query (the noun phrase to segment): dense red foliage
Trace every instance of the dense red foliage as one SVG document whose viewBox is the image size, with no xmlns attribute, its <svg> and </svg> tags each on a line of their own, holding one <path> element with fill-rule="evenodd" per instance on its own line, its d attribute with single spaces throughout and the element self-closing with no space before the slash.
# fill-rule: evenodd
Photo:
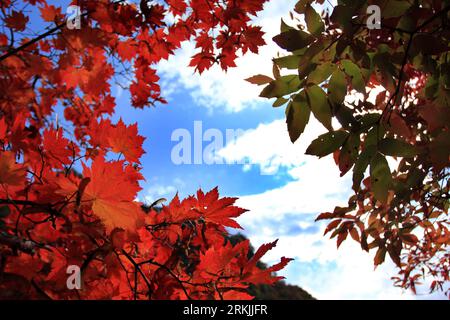
<svg viewBox="0 0 450 320">
<path fill-rule="evenodd" d="M 284 257 L 280 263 L 262 272 L 255 264 L 275 243 L 262 246 L 252 259 L 248 259 L 249 242 L 230 245 L 225 227 L 240 228 L 234 219 L 246 210 L 233 206 L 234 198 L 219 198 L 217 189 L 180 201 L 177 197 L 159 213 L 151 209 L 146 214 L 135 199 L 140 188 L 140 160 L 144 138 L 139 136 L 136 124 L 128 126 L 121 120 L 114 124 L 110 119 L 116 106 L 110 85 L 129 79 L 133 107 L 141 108 L 163 101 L 154 64 L 171 56 L 184 40 L 193 40 L 199 50 L 190 63 L 201 73 L 217 62 L 224 70 L 233 66 L 238 50 L 258 52 L 258 46 L 263 44 L 261 28 L 251 25 L 250 18 L 263 8 L 264 0 L 190 0 L 166 0 L 165 5 L 101 0 L 79 1 L 82 7 L 81 30 L 66 28 L 65 8 L 48 5 L 45 0 L 5 1 L 0 4 L 2 31 L 0 36 L 0 298 L 107 299 L 231 299 L 252 298 L 245 292 L 249 284 L 272 283 L 278 279 L 271 273 L 284 267 L 290 261 Z M 78 265 L 82 272 L 82 290 L 69 290 L 66 286 L 68 265 Z M 49 25 L 47 31 L 30 38 L 30 31 L 39 19 L 37 15 Z M 64 125 L 69 124 L 68 128 L 61 127 L 54 111 L 57 106 L 64 106 Z M 74 168 L 83 168 L 80 176 Z"/>
</svg>

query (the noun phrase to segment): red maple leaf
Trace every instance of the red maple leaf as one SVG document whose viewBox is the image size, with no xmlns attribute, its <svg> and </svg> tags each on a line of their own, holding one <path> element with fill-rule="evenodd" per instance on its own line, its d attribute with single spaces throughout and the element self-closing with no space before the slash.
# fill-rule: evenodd
<svg viewBox="0 0 450 320">
<path fill-rule="evenodd" d="M 238 256 L 245 257 L 248 251 L 249 244 L 248 240 L 241 242 L 234 246 L 228 243 L 224 246 L 217 247 L 210 247 L 205 253 L 201 255 L 199 265 L 197 266 L 197 270 L 204 279 L 208 279 L 215 278 L 219 277 L 223 275 L 230 276 L 230 272 L 233 270 L 230 266 L 232 262 L 237 263 Z"/>
<path fill-rule="evenodd" d="M 192 57 L 190 64 L 188 65 L 196 68 L 194 69 L 200 73 L 200 74 L 207 70 L 211 68 L 215 61 L 215 59 L 214 55 L 201 52 L 196 54 Z"/>
<path fill-rule="evenodd" d="M 168 0 L 166 1 L 170 8 L 169 10 L 173 13 L 177 15 L 181 15 L 185 13 L 187 8 L 187 5 L 185 1 L 183 0 Z"/>
<path fill-rule="evenodd" d="M 139 163 L 139 158 L 144 154 L 144 150 L 142 149 L 142 145 L 145 139 L 143 136 L 138 135 L 138 131 L 137 124 L 126 126 L 121 118 L 118 123 L 114 127 L 110 127 L 107 134 L 109 144 L 112 148 L 113 153 L 114 152 L 123 154 L 126 160 L 130 162 Z"/>
<path fill-rule="evenodd" d="M 136 177 L 126 173 L 123 161 L 109 162 L 105 162 L 102 157 L 97 157 L 92 164 L 91 169 L 84 165 L 83 172 L 83 176 L 90 179 L 83 193 L 83 201 L 92 205 L 92 210 L 95 215 L 99 217 L 105 226 L 107 231 L 109 232 L 116 228 L 120 228 L 132 232 L 136 232 L 136 228 L 143 223 L 143 218 L 142 211 L 138 202 L 134 202 L 137 193 L 140 189 Z"/>
<path fill-rule="evenodd" d="M 75 150 L 69 148 L 69 140 L 63 137 L 63 131 L 60 127 L 57 131 L 53 128 L 48 128 L 43 133 L 43 147 L 46 152 L 50 158 L 53 158 L 54 164 L 55 166 L 59 166 L 69 163 L 69 159 L 72 155 L 77 153 L 77 148 L 72 143 L 71 145 Z"/>
<path fill-rule="evenodd" d="M 266 44 L 263 38 L 264 32 L 263 32 L 261 27 L 253 26 L 251 26 L 246 29 L 244 33 L 243 46 L 243 53 L 245 53 L 248 48 L 251 52 L 255 53 L 258 53 L 258 48 Z"/>
<path fill-rule="evenodd" d="M 40 8 L 41 15 L 44 21 L 49 22 L 53 22 L 58 18 L 61 16 L 61 8 L 57 8 L 53 5 L 49 5 L 45 4 L 44 6 Z"/>
<path fill-rule="evenodd" d="M 274 276 L 273 273 L 282 269 L 293 259 L 289 258 L 282 257 L 280 262 L 266 269 L 262 270 L 257 267 L 257 262 L 270 250 L 276 246 L 278 240 L 271 243 L 261 245 L 254 255 L 251 259 L 245 266 L 243 270 L 244 277 L 245 281 L 255 284 L 271 284 L 284 278 L 279 276 Z"/>
<path fill-rule="evenodd" d="M 249 211 L 248 210 L 233 206 L 237 198 L 231 198 L 227 197 L 219 199 L 218 187 L 217 187 L 212 190 L 205 194 L 204 194 L 202 190 L 198 190 L 197 195 L 198 203 L 196 207 L 196 211 L 200 213 L 205 220 L 207 222 L 234 228 L 242 228 L 236 221 L 232 219 L 238 217 L 245 212 Z"/>
<path fill-rule="evenodd" d="M 17 11 L 13 10 L 11 14 L 7 17 L 4 20 L 7 26 L 18 31 L 24 31 L 29 20 L 29 18 L 22 13 Z"/>
<path fill-rule="evenodd" d="M 124 60 L 131 61 L 132 58 L 136 56 L 137 52 L 136 48 L 136 44 L 134 40 L 130 39 L 129 39 L 125 41 L 120 41 L 117 46 L 117 52 L 120 57 Z"/>
</svg>

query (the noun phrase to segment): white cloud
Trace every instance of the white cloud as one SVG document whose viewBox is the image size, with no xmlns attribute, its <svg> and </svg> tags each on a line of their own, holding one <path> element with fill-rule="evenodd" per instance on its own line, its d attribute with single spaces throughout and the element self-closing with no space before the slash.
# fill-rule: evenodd
<svg viewBox="0 0 450 320">
<path fill-rule="evenodd" d="M 349 239 L 337 251 L 335 239 L 331 240 L 323 236 L 326 223 L 314 223 L 315 216 L 319 213 L 333 210 L 336 205 L 345 205 L 351 192 L 351 174 L 339 178 L 339 172 L 331 156 L 319 160 L 315 157 L 304 155 L 304 151 L 311 141 L 324 132 L 324 128 L 313 119 L 305 132 L 295 144 L 290 143 L 286 130 L 285 120 L 277 120 L 271 123 L 259 125 L 256 129 L 250 130 L 237 139 L 236 143 L 225 147 L 221 152 L 222 156 L 236 160 L 248 159 L 265 167 L 269 158 L 286 169 L 292 180 L 280 187 L 257 194 L 242 196 L 238 201 L 238 205 L 251 211 L 239 218 L 239 223 L 243 226 L 255 247 L 280 237 L 277 247 L 267 255 L 266 262 L 275 262 L 281 255 L 297 259 L 283 273 L 289 282 L 301 286 L 319 299 L 410 299 L 415 297 L 410 293 L 394 287 L 390 277 L 396 275 L 395 266 L 389 261 L 374 270 L 373 261 L 373 253 L 369 254 L 363 251 L 358 244 Z"/>
<path fill-rule="evenodd" d="M 300 234 L 293 236 L 281 236 L 276 248 L 269 254 L 266 261 L 273 264 L 279 256 L 287 256 L 295 259 L 282 275 L 286 276 L 288 282 L 297 284 L 319 299 L 415 299 L 411 292 L 394 287 L 390 278 L 397 273 L 392 263 L 388 261 L 374 270 L 373 261 L 373 254 L 364 253 L 358 244 L 350 240 L 343 243 L 340 248 L 336 249 L 335 241 L 323 237 L 323 228 L 313 234 Z M 257 245 L 273 240 L 274 235 L 257 234 L 250 234 L 251 241 Z M 263 220 L 257 223 L 264 225 Z"/>
<path fill-rule="evenodd" d="M 247 131 L 237 139 L 235 143 L 228 145 L 218 153 L 228 161 L 243 162 L 246 158 L 251 164 L 263 166 L 262 171 L 266 171 L 265 167 L 271 167 L 277 169 L 286 168 L 289 176 L 294 180 L 277 189 L 269 190 L 263 193 L 244 197 L 246 205 L 255 206 L 263 202 L 264 206 L 258 207 L 258 217 L 273 217 L 274 210 L 288 214 L 292 212 L 301 212 L 310 213 L 333 209 L 333 205 L 344 204 L 350 191 L 348 175 L 341 179 L 331 156 L 320 160 L 315 157 L 304 154 L 307 147 L 313 139 L 327 130 L 312 118 L 304 133 L 295 144 L 291 144 L 286 128 L 285 120 L 276 120 L 267 124 L 261 124 L 255 129 Z M 250 214 L 241 219 L 254 219 Z M 276 215 L 281 219 L 282 215 Z"/>
<path fill-rule="evenodd" d="M 271 1 L 266 4 L 265 8 L 255 20 L 253 24 L 262 26 L 266 33 L 264 38 L 267 45 L 260 48 L 259 54 L 249 53 L 237 59 L 237 68 L 231 68 L 226 73 L 216 66 L 200 75 L 194 72 L 194 68 L 188 67 L 191 58 L 196 51 L 192 42 L 185 42 L 175 55 L 171 56 L 168 61 L 162 61 L 158 66 L 158 71 L 162 78 L 162 90 L 163 94 L 174 92 L 174 87 L 183 87 L 187 89 L 197 104 L 211 109 L 221 108 L 231 112 L 237 112 L 249 107 L 256 107 L 259 102 L 266 101 L 258 97 L 262 88 L 251 84 L 243 80 L 257 74 L 265 74 L 270 75 L 272 71 L 271 59 L 281 50 L 271 39 L 279 32 L 280 20 L 283 16 L 289 22 L 288 10 L 294 7 L 296 0 L 287 1 Z"/>
<path fill-rule="evenodd" d="M 182 189 L 185 184 L 182 180 L 177 178 L 173 182 L 171 185 L 164 185 L 155 183 L 148 188 L 144 197 L 144 201 L 149 204 L 150 204 L 157 200 L 161 198 L 166 198 L 169 202 L 173 198 L 178 191 Z"/>
</svg>

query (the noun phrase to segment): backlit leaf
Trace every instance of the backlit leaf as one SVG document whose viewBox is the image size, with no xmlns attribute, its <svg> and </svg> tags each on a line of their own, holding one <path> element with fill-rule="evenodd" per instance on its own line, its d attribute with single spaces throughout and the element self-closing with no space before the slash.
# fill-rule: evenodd
<svg viewBox="0 0 450 320">
<path fill-rule="evenodd" d="M 319 157 L 323 157 L 327 155 L 332 153 L 341 147 L 349 135 L 349 133 L 345 131 L 331 131 L 320 136 L 312 142 L 306 151 L 306 154 L 315 155 Z"/>
<path fill-rule="evenodd" d="M 299 88 L 300 81 L 297 75 L 290 75 L 286 76 L 283 76 L 269 83 L 269 85 L 265 87 L 262 91 L 260 95 L 262 97 L 271 98 L 276 97 L 278 98 L 294 92 L 298 90 Z"/>
<path fill-rule="evenodd" d="M 310 108 L 317 120 L 319 120 L 328 130 L 332 130 L 331 120 L 332 114 L 330 106 L 328 102 L 327 96 L 323 89 L 316 85 L 306 88 L 306 93 L 308 98 L 308 102 L 310 106 Z"/>
<path fill-rule="evenodd" d="M 294 143 L 304 131 L 306 126 L 309 121 L 310 115 L 310 109 L 307 103 L 306 98 L 304 92 L 303 92 L 296 95 L 292 101 L 288 106 L 286 110 L 286 120 L 288 128 L 289 135 L 292 142 Z"/>
<path fill-rule="evenodd" d="M 300 30 L 292 29 L 291 30 L 283 32 L 273 38 L 273 41 L 278 44 L 281 48 L 285 49 L 291 52 L 301 49 L 307 46 L 315 40 L 310 34 Z"/>
<path fill-rule="evenodd" d="M 364 178 L 364 174 L 370 163 L 373 156 L 375 155 L 376 151 L 376 147 L 374 146 L 368 146 L 361 152 L 358 158 L 355 163 L 355 166 L 353 170 L 353 186 L 352 186 L 355 191 L 358 191 L 360 187 L 361 182 Z"/>
<path fill-rule="evenodd" d="M 351 82 L 354 89 L 359 92 L 364 94 L 366 93 L 365 82 L 362 75 L 361 70 L 356 64 L 351 61 L 347 59 L 341 61 L 342 67 L 343 67 L 343 71 L 351 78 Z"/>
<path fill-rule="evenodd" d="M 270 78 L 270 77 L 263 75 L 256 75 L 246 79 L 245 80 L 253 84 L 262 85 L 268 83 L 269 83 L 275 79 Z"/>
<path fill-rule="evenodd" d="M 337 104 L 341 104 L 344 100 L 347 93 L 347 84 L 346 77 L 344 73 L 344 72 L 339 69 L 336 69 L 333 73 L 330 79 L 328 86 L 328 96 L 332 102 L 336 103 Z"/>
<path fill-rule="evenodd" d="M 387 203 L 388 191 L 392 184 L 392 177 L 390 169 L 387 160 L 382 154 L 378 153 L 372 158 L 370 165 L 370 169 L 371 185 L 374 196 L 376 199 L 383 203 Z"/>
<path fill-rule="evenodd" d="M 324 30 L 324 24 L 320 16 L 310 4 L 306 8 L 305 15 L 305 19 L 307 26 L 309 32 L 314 35 L 318 35 L 322 33 Z"/>
<path fill-rule="evenodd" d="M 391 138 L 385 138 L 379 142 L 379 151 L 386 155 L 400 157 L 413 157 L 419 153 L 416 147 L 407 143 L 403 141 Z"/>
</svg>

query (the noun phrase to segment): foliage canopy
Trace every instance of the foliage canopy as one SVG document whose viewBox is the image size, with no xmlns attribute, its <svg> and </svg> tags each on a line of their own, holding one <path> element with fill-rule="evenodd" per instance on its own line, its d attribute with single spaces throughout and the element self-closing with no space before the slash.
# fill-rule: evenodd
<svg viewBox="0 0 450 320">
<path fill-rule="evenodd" d="M 384 263 L 386 253 L 399 268 L 399 275 L 394 278 L 396 285 L 416 291 L 416 285 L 427 276 L 431 277 L 430 290 L 448 290 L 450 261 L 450 237 L 448 213 L 449 202 L 450 102 L 450 1 L 338 0 L 336 6 L 320 14 L 314 7 L 329 5 L 322 0 L 299 0 L 292 15 L 299 25 L 291 26 L 282 21 L 280 34 L 272 38 L 287 54 L 273 59 L 274 67 L 273 77 L 258 75 L 248 80 L 253 83 L 264 86 L 261 97 L 276 98 L 273 107 L 286 105 L 286 120 L 290 139 L 294 142 L 300 138 L 312 115 L 325 127 L 326 132 L 311 143 L 305 153 L 319 157 L 333 156 L 342 176 L 351 171 L 354 195 L 350 197 L 347 207 L 336 207 L 334 211 L 320 214 L 316 220 L 326 219 L 331 220 L 325 232 L 336 238 L 338 247 L 348 236 L 360 243 L 363 250 L 376 250 L 374 265 Z M 381 11 L 381 29 L 373 29 L 366 26 L 369 5 L 376 5 Z"/>
<path fill-rule="evenodd" d="M 258 261 L 277 241 L 261 246 L 252 258 L 248 257 L 249 241 L 231 245 L 225 227 L 241 228 L 234 219 L 246 211 L 233 205 L 236 198 L 220 198 L 217 188 L 205 193 L 200 190 L 196 194 L 181 201 L 177 196 L 158 213 L 151 207 L 146 214 L 135 199 L 142 180 L 140 162 L 144 138 L 138 134 L 137 125 L 127 125 L 121 120 L 114 124 L 111 119 L 117 103 L 111 93 L 112 84 L 130 82 L 131 105 L 139 109 L 163 101 L 154 64 L 171 56 L 184 40 L 193 40 L 198 50 L 191 63 L 200 73 L 217 63 L 224 69 L 235 66 L 236 52 L 256 52 L 263 43 L 261 27 L 251 25 L 251 17 L 263 8 L 264 0 L 190 0 L 166 0 L 164 4 L 128 1 L 88 0 L 81 2 L 81 29 L 68 28 L 64 8 L 50 5 L 44 0 L 7 1 L 0 2 L 0 270 L 0 298 L 51 299 L 250 299 L 247 290 L 250 284 L 271 284 L 280 279 L 273 275 L 291 260 L 283 257 L 278 264 L 263 270 L 256 265 Z M 82 290 L 69 290 L 66 284 L 67 266 L 79 266 L 82 274 Z M 42 34 L 35 34 L 35 23 L 49 26 Z M 64 123 L 56 118 L 56 106 L 64 109 Z M 74 171 L 74 167 L 82 167 L 81 176 Z M 29 12 L 35 13 L 30 20 Z"/>
</svg>

